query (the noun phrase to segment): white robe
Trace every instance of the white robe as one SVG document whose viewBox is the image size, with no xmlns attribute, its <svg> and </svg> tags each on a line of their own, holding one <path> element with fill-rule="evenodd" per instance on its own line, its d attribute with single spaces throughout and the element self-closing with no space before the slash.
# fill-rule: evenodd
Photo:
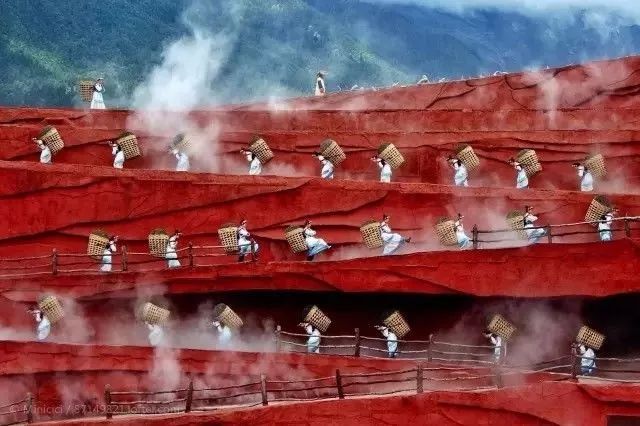
<svg viewBox="0 0 640 426">
<path fill-rule="evenodd" d="M 515 166 L 515 170 L 517 171 L 516 180 L 516 187 L 517 189 L 521 189 L 528 188 L 529 183 L 527 174 L 524 168 L 518 163 Z"/>
<path fill-rule="evenodd" d="M 466 166 L 463 164 L 458 165 L 457 161 L 452 163 L 455 171 L 454 178 L 454 182 L 456 186 L 461 186 L 468 187 L 468 172 Z"/>
<path fill-rule="evenodd" d="M 493 346 L 494 344 L 494 357 L 496 361 L 499 361 L 501 357 L 501 353 L 503 346 L 503 340 L 501 336 L 495 335 L 491 335 L 490 340 L 492 344 Z M 506 349 L 505 352 L 506 354 Z"/>
<path fill-rule="evenodd" d="M 319 330 L 313 327 L 312 325 L 308 324 L 305 328 L 306 333 L 310 336 L 307 341 L 307 351 L 310 353 L 319 353 L 320 349 L 321 334 Z"/>
<path fill-rule="evenodd" d="M 249 163 L 249 175 L 260 175 L 262 170 L 262 164 L 258 158 L 256 157 L 255 156 L 252 160 L 252 155 L 253 154 L 250 153 L 246 154 L 247 160 Z"/>
<path fill-rule="evenodd" d="M 397 353 L 398 343 L 398 339 L 396 334 L 392 332 L 389 328 L 385 327 L 382 331 L 383 336 L 387 339 L 387 345 L 389 357 L 394 357 Z"/>
<path fill-rule="evenodd" d="M 395 252 L 406 240 L 398 233 L 393 233 L 391 229 L 388 224 L 383 222 L 380 227 L 381 232 L 381 236 L 384 243 L 383 248 L 383 255 L 389 255 Z"/>
<path fill-rule="evenodd" d="M 115 145 L 112 149 L 112 155 L 114 156 L 113 167 L 117 169 L 122 169 L 124 165 L 125 160 L 125 156 L 123 151 L 122 150 L 118 151 L 116 146 Z"/>
<path fill-rule="evenodd" d="M 315 95 L 318 96 L 322 96 L 326 93 L 326 88 L 324 80 L 322 77 L 317 77 L 315 88 Z"/>
<path fill-rule="evenodd" d="M 176 171 L 189 171 L 190 167 L 190 162 L 189 157 L 184 153 L 179 151 L 174 153 L 177 160 Z"/>
<path fill-rule="evenodd" d="M 605 220 L 598 223 L 598 229 L 601 242 L 602 241 L 611 241 L 612 237 L 611 226 L 613 222 L 613 214 L 607 213 L 605 216 Z"/>
<path fill-rule="evenodd" d="M 581 355 L 581 366 L 582 374 L 591 374 L 596 366 L 595 361 L 595 352 L 590 348 L 586 348 L 585 353 Z"/>
<path fill-rule="evenodd" d="M 586 173 L 584 166 L 580 165 L 577 169 L 578 176 L 581 178 L 580 183 L 582 192 L 588 192 L 593 191 L 593 187 L 594 181 L 593 177 L 590 171 L 587 170 Z"/>
<path fill-rule="evenodd" d="M 40 342 L 44 340 L 49 336 L 51 329 L 51 324 L 48 318 L 44 314 L 40 313 L 39 315 L 36 315 L 37 328 L 36 330 L 37 338 Z"/>
<path fill-rule="evenodd" d="M 243 227 L 238 227 L 238 245 L 240 254 L 246 254 L 251 253 L 252 248 L 251 246 L 250 233 Z M 257 253 L 258 249 L 258 244 L 254 242 L 253 246 L 253 250 Z"/>
<path fill-rule="evenodd" d="M 99 83 L 94 84 L 94 89 L 90 106 L 91 109 L 105 109 L 105 106 L 103 98 L 104 86 Z"/>
<path fill-rule="evenodd" d="M 218 339 L 219 343 L 224 344 L 226 344 L 230 341 L 232 337 L 232 333 L 231 329 L 227 326 L 222 324 L 217 324 L 216 327 L 218 331 Z"/>
<path fill-rule="evenodd" d="M 320 161 L 322 165 L 321 173 L 321 177 L 324 179 L 333 179 L 334 177 L 334 165 L 328 160 L 324 158 L 321 158 Z"/>
<path fill-rule="evenodd" d="M 176 251 L 178 243 L 178 238 L 175 236 L 171 236 L 167 244 L 166 249 L 165 258 L 167 261 L 168 268 L 177 268 L 181 266 L 180 262 L 179 262 L 177 253 Z"/>
<path fill-rule="evenodd" d="M 380 182 L 389 183 L 391 182 L 392 173 L 392 169 L 390 165 L 386 162 L 383 166 L 382 163 L 379 159 L 377 163 L 380 169 Z"/>
<path fill-rule="evenodd" d="M 112 268 L 112 253 L 116 253 L 116 244 L 112 243 L 108 246 L 107 246 L 103 252 L 100 271 L 103 272 L 111 272 Z"/>
<path fill-rule="evenodd" d="M 317 254 L 331 247 L 322 239 L 315 237 L 316 232 L 310 228 L 304 230 L 305 241 L 307 245 L 308 249 L 308 256 L 312 256 Z"/>
<path fill-rule="evenodd" d="M 44 145 L 44 146 L 41 150 L 40 159 L 40 163 L 45 164 L 51 164 L 52 160 L 52 154 L 50 149 L 48 146 Z"/>
<path fill-rule="evenodd" d="M 465 233 L 464 228 L 462 224 L 458 219 L 455 223 L 455 228 L 457 241 L 460 248 L 463 249 L 469 248 L 473 245 L 470 239 Z"/>
<path fill-rule="evenodd" d="M 158 346 L 162 342 L 164 334 L 163 330 L 161 326 L 157 324 L 147 324 L 149 331 L 148 337 L 149 341 L 152 346 Z"/>
<path fill-rule="evenodd" d="M 538 217 L 529 213 L 525 213 L 524 218 L 525 226 L 524 224 L 524 229 L 529 239 L 532 243 L 536 243 L 540 238 L 546 235 L 546 231 L 540 228 L 536 229 L 534 223 L 538 218 Z"/>
</svg>

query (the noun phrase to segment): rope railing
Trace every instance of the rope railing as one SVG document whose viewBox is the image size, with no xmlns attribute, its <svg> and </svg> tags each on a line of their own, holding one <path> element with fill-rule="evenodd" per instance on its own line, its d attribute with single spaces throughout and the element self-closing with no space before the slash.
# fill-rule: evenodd
<svg viewBox="0 0 640 426">
<path fill-rule="evenodd" d="M 5 426 L 28 423 L 32 423 L 34 419 L 34 401 L 31 393 L 27 393 L 26 397 L 20 401 L 14 402 L 0 406 L 0 426 Z"/>
</svg>

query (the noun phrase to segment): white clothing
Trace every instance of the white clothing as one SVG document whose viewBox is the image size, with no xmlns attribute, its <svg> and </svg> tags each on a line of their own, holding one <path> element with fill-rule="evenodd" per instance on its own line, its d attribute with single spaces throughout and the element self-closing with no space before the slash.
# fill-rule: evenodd
<svg viewBox="0 0 640 426">
<path fill-rule="evenodd" d="M 383 248 L 383 255 L 389 255 L 396 251 L 406 240 L 398 233 L 393 233 L 391 229 L 387 223 L 383 222 L 380 227 L 381 232 L 381 236 L 384 243 Z"/>
<path fill-rule="evenodd" d="M 317 77 L 315 88 L 315 95 L 318 96 L 322 96 L 324 95 L 326 91 L 324 79 L 321 77 Z"/>
<path fill-rule="evenodd" d="M 49 147 L 45 145 L 41 148 L 40 161 L 40 163 L 45 164 L 51 164 L 52 160 L 52 155 L 51 151 Z"/>
<path fill-rule="evenodd" d="M 582 192 L 588 192 L 593 191 L 593 186 L 594 180 L 591 172 L 587 170 L 585 172 L 585 167 L 581 164 L 577 169 L 578 176 L 581 178 L 580 183 Z"/>
<path fill-rule="evenodd" d="M 101 260 L 102 265 L 100 269 L 101 272 L 111 272 L 112 268 L 112 253 L 116 253 L 116 245 L 112 242 L 107 246 L 103 252 L 102 261 Z"/>
<path fill-rule="evenodd" d="M 308 323 L 305 327 L 306 333 L 310 336 L 307 341 L 307 351 L 310 353 L 319 353 L 320 349 L 320 343 L 321 337 L 320 331 Z"/>
<path fill-rule="evenodd" d="M 219 343 L 225 344 L 229 342 L 231 340 L 232 336 L 232 332 L 230 328 L 229 327 L 218 322 L 216 326 L 216 327 L 218 331 L 218 339 Z"/>
<path fill-rule="evenodd" d="M 455 228 L 456 236 L 458 244 L 461 249 L 465 249 L 471 247 L 472 243 L 469 237 L 465 233 L 464 228 L 460 220 L 456 220 L 455 223 Z"/>
<path fill-rule="evenodd" d="M 468 172 L 466 166 L 463 164 L 458 164 L 458 161 L 455 161 L 452 163 L 455 171 L 454 178 L 454 182 L 456 186 L 461 186 L 468 187 Z"/>
<path fill-rule="evenodd" d="M 262 164 L 258 158 L 259 157 L 255 157 L 252 159 L 253 154 L 251 153 L 247 153 L 246 156 L 249 163 L 249 175 L 260 175 L 262 170 Z"/>
<path fill-rule="evenodd" d="M 104 86 L 100 83 L 95 83 L 92 98 L 90 106 L 91 109 L 105 109 L 105 106 L 103 98 Z"/>
<path fill-rule="evenodd" d="M 611 226 L 613 222 L 613 214 L 608 212 L 605 216 L 605 220 L 599 222 L 598 225 L 599 236 L 601 241 L 611 241 L 612 237 Z"/>
<path fill-rule="evenodd" d="M 398 342 L 397 335 L 390 330 L 390 329 L 386 327 L 381 330 L 383 335 L 387 340 L 387 345 L 389 357 L 393 357 L 397 354 Z"/>
<path fill-rule="evenodd" d="M 162 342 L 164 333 L 161 326 L 157 324 L 147 324 L 148 327 L 150 331 L 149 332 L 148 337 L 149 341 L 152 346 L 157 346 Z"/>
<path fill-rule="evenodd" d="M 333 179 L 334 177 L 334 165 L 328 160 L 321 156 L 318 157 L 322 165 L 321 173 L 321 177 L 324 179 Z"/>
<path fill-rule="evenodd" d="M 181 266 L 180 262 L 179 262 L 177 253 L 176 251 L 178 243 L 178 237 L 174 235 L 174 236 L 170 237 L 168 242 L 166 248 L 165 258 L 167 261 L 168 268 L 176 268 Z"/>
<path fill-rule="evenodd" d="M 518 163 L 516 163 L 515 166 L 515 170 L 517 171 L 516 182 L 516 187 L 517 189 L 521 189 L 528 188 L 529 183 L 527 174 L 524 168 Z"/>
<path fill-rule="evenodd" d="M 534 215 L 529 213 L 525 213 L 524 218 L 524 229 L 529 239 L 532 243 L 536 243 L 540 238 L 546 235 L 546 231 L 540 228 L 536 229 L 534 223 L 539 218 Z"/>
<path fill-rule="evenodd" d="M 118 151 L 116 146 L 113 146 L 112 151 L 112 155 L 114 156 L 113 167 L 117 169 L 122 169 L 124 164 L 125 160 L 124 152 L 122 150 Z"/>
<path fill-rule="evenodd" d="M 392 173 L 392 169 L 390 165 L 386 163 L 383 165 L 381 160 L 377 160 L 377 163 L 380 169 L 380 182 L 389 183 L 391 182 Z"/>
<path fill-rule="evenodd" d="M 595 360 L 595 354 L 594 350 L 590 348 L 586 348 L 586 350 L 581 356 L 581 360 L 582 374 L 589 373 L 596 367 Z"/>
<path fill-rule="evenodd" d="M 492 334 L 490 338 L 492 345 L 494 345 L 494 356 L 496 361 L 499 361 L 501 357 L 501 353 L 503 345 L 503 340 L 501 336 L 495 335 Z M 505 348 L 505 356 L 506 354 L 506 346 Z"/>
<path fill-rule="evenodd" d="M 321 252 L 331 247 L 322 239 L 315 237 L 316 232 L 310 228 L 308 228 L 303 231 L 308 249 L 308 256 L 312 256 Z"/>
<path fill-rule="evenodd" d="M 38 341 L 41 341 L 46 339 L 50 333 L 51 329 L 51 324 L 48 318 L 41 312 L 37 312 L 35 315 L 35 319 L 37 323 L 37 327 L 36 332 Z"/>
<path fill-rule="evenodd" d="M 250 234 L 244 226 L 238 227 L 238 245 L 240 254 L 246 254 L 251 253 L 252 248 L 251 245 Z M 254 242 L 253 249 L 256 253 L 258 250 L 258 244 Z"/>
<path fill-rule="evenodd" d="M 190 162 L 189 157 L 184 153 L 176 150 L 175 149 L 174 154 L 177 160 L 176 171 L 189 171 L 190 167 Z"/>
</svg>

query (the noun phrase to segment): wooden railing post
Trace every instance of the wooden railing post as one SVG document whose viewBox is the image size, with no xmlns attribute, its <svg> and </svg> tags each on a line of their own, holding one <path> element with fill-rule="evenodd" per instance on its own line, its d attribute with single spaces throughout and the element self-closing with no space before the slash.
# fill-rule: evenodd
<svg viewBox="0 0 640 426">
<path fill-rule="evenodd" d="M 57 275 L 58 269 L 58 256 L 57 249 L 54 248 L 52 254 L 52 271 L 53 275 Z"/>
<path fill-rule="evenodd" d="M 105 409 L 106 417 L 107 419 L 111 419 L 113 415 L 112 416 L 111 405 L 112 400 L 111 397 L 111 389 L 110 385 L 107 384 L 105 387 L 105 392 L 104 390 L 105 398 Z"/>
<path fill-rule="evenodd" d="M 625 236 L 629 238 L 630 236 L 631 238 L 631 230 L 630 226 L 629 221 L 628 219 L 624 219 L 624 228 Z"/>
<path fill-rule="evenodd" d="M 423 379 L 424 381 L 423 372 L 423 367 L 421 363 L 419 363 L 417 367 L 417 372 L 416 381 L 417 379 L 416 386 L 416 391 L 419 395 L 419 393 L 423 393 Z"/>
<path fill-rule="evenodd" d="M 344 399 L 344 391 L 343 387 L 341 374 L 339 369 L 336 369 L 336 385 L 339 399 Z"/>
<path fill-rule="evenodd" d="M 256 262 L 257 258 L 255 248 L 255 241 L 253 240 L 251 240 L 250 245 L 251 243 L 250 249 L 251 247 L 251 256 L 252 262 Z"/>
<path fill-rule="evenodd" d="M 122 248 L 122 271 L 125 272 L 128 270 L 128 255 L 127 248 L 128 247 L 124 246 Z"/>
<path fill-rule="evenodd" d="M 545 230 L 547 235 L 548 243 L 550 243 L 550 245 L 553 241 L 552 234 L 552 228 L 548 225 L 544 228 Z"/>
<path fill-rule="evenodd" d="M 360 332 L 359 328 L 355 328 L 355 344 L 354 355 L 355 357 L 359 357 L 360 356 L 360 352 L 361 342 Z"/>
<path fill-rule="evenodd" d="M 275 338 L 276 348 L 276 352 L 280 352 L 282 351 L 281 332 L 281 326 L 279 325 L 277 325 L 275 332 Z"/>
<path fill-rule="evenodd" d="M 577 350 L 577 346 L 574 342 L 571 346 L 571 356 L 570 360 L 571 368 L 571 375 L 573 379 L 576 379 L 578 374 L 578 363 Z"/>
<path fill-rule="evenodd" d="M 429 336 L 427 352 L 427 356 L 428 362 L 432 362 L 433 357 L 432 352 L 433 338 L 433 334 L 430 334 Z"/>
<path fill-rule="evenodd" d="M 189 266 L 192 267 L 194 266 L 193 244 L 192 242 L 189 242 L 188 247 L 188 252 Z"/>
<path fill-rule="evenodd" d="M 33 421 L 33 397 L 31 393 L 27 393 L 26 402 L 26 409 L 27 423 L 32 423 Z"/>
<path fill-rule="evenodd" d="M 472 229 L 472 237 L 473 249 L 478 249 L 479 239 L 478 234 L 479 236 L 477 224 L 476 226 L 475 224 Z"/>
<path fill-rule="evenodd" d="M 267 389 L 266 382 L 266 377 L 263 373 L 261 376 L 261 387 L 262 405 L 267 407 L 268 403 Z"/>
<path fill-rule="evenodd" d="M 190 380 L 187 392 L 185 409 L 185 413 L 189 413 L 191 411 L 193 399 L 193 395 L 194 389 L 193 380 Z"/>
</svg>

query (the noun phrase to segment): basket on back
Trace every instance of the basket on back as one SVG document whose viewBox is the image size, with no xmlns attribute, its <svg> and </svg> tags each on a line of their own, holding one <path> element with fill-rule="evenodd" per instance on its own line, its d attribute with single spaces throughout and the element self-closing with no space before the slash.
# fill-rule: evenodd
<svg viewBox="0 0 640 426">
<path fill-rule="evenodd" d="M 294 253 L 298 253 L 303 252 L 308 250 L 308 246 L 305 239 L 304 234 L 304 230 L 302 226 L 292 225 L 286 228 L 285 233 L 286 239 L 291 249 Z"/>
<path fill-rule="evenodd" d="M 378 151 L 378 156 L 388 163 L 392 169 L 396 169 L 405 162 L 404 158 L 398 149 L 393 144 L 389 143 L 384 143 L 379 146 Z"/>
<path fill-rule="evenodd" d="M 381 234 L 380 223 L 374 220 L 371 220 L 364 222 L 360 229 L 362 235 L 363 241 L 366 246 L 371 249 L 375 249 L 379 248 L 383 246 L 383 242 Z"/>
<path fill-rule="evenodd" d="M 162 257 L 166 256 L 166 251 L 167 245 L 169 241 L 169 236 L 164 229 L 153 229 L 148 236 L 148 241 L 149 251 L 153 256 Z"/>
<path fill-rule="evenodd" d="M 181 134 L 176 135 L 171 143 L 171 147 L 181 152 L 185 153 L 189 153 L 191 149 L 191 140 L 183 133 L 179 133 Z"/>
<path fill-rule="evenodd" d="M 129 159 L 137 157 L 141 155 L 136 136 L 130 132 L 124 132 L 117 138 L 115 142 L 120 146 L 126 159 Z"/>
<path fill-rule="evenodd" d="M 107 233 L 101 230 L 94 230 L 89 236 L 87 251 L 87 254 L 91 257 L 96 260 L 101 260 L 105 250 L 109 243 L 109 237 Z"/>
<path fill-rule="evenodd" d="M 522 239 L 527 239 L 528 235 L 524 229 L 524 213 L 520 211 L 512 211 L 507 214 L 506 219 L 507 224 L 509 228 L 516 232 L 517 236 Z"/>
<path fill-rule="evenodd" d="M 346 159 L 346 155 L 341 148 L 335 141 L 330 139 L 325 139 L 321 144 L 319 153 L 334 165 L 338 165 Z"/>
<path fill-rule="evenodd" d="M 440 243 L 446 246 L 452 246 L 458 244 L 456 232 L 455 222 L 449 218 L 443 217 L 438 219 L 438 221 L 435 227 Z"/>
<path fill-rule="evenodd" d="M 410 331 L 410 327 L 399 311 L 395 311 L 392 313 L 383 320 L 384 325 L 390 329 L 398 338 L 402 338 Z"/>
<path fill-rule="evenodd" d="M 524 149 L 519 152 L 516 158 L 516 161 L 521 164 L 526 173 L 528 177 L 530 177 L 541 171 L 542 167 L 538 159 L 537 155 L 535 151 L 531 149 Z"/>
<path fill-rule="evenodd" d="M 605 339 L 604 335 L 584 325 L 580 329 L 575 340 L 579 343 L 596 350 L 600 349 Z"/>
<path fill-rule="evenodd" d="M 90 80 L 82 80 L 78 82 L 78 88 L 79 94 L 83 102 L 92 102 L 93 92 L 95 82 Z"/>
<path fill-rule="evenodd" d="M 331 319 L 322 312 L 318 307 L 314 305 L 308 309 L 304 317 L 304 321 L 310 324 L 324 333 L 326 332 L 331 323 Z"/>
<path fill-rule="evenodd" d="M 157 306 L 150 302 L 144 304 L 142 311 L 142 318 L 146 323 L 151 324 L 161 324 L 165 323 L 168 319 L 170 315 L 170 310 Z"/>
<path fill-rule="evenodd" d="M 464 144 L 456 147 L 456 157 L 464 164 L 468 171 L 470 171 L 478 167 L 480 163 L 479 159 L 470 145 Z"/>
<path fill-rule="evenodd" d="M 235 224 L 229 223 L 223 225 L 218 231 L 220 242 L 224 249 L 225 253 L 236 253 L 239 251 L 238 240 L 238 228 Z"/>
<path fill-rule="evenodd" d="M 251 144 L 249 146 L 249 150 L 259 159 L 260 163 L 264 165 L 274 157 L 274 155 L 270 148 L 264 139 L 260 137 L 256 136 L 252 140 Z"/>
<path fill-rule="evenodd" d="M 601 216 L 611 211 L 613 207 L 609 199 L 604 196 L 598 195 L 594 197 L 589 206 L 585 216 L 585 221 L 589 222 L 600 221 Z M 597 223 L 592 223 L 593 226 L 597 226 Z"/>
<path fill-rule="evenodd" d="M 232 329 L 237 329 L 242 327 L 243 323 L 242 319 L 228 306 L 226 304 L 220 303 L 215 306 L 213 310 L 213 314 L 214 320 L 218 321 L 223 324 Z"/>
<path fill-rule="evenodd" d="M 596 155 L 591 155 L 586 158 L 583 164 L 591 173 L 594 177 L 599 178 L 604 177 L 607 173 L 603 156 L 600 154 L 594 154 Z"/>
<path fill-rule="evenodd" d="M 501 337 L 505 340 L 509 340 L 513 334 L 516 330 L 516 327 L 499 314 L 495 314 L 492 318 L 487 327 L 490 332 L 497 335 Z"/>
<path fill-rule="evenodd" d="M 52 154 L 56 154 L 58 152 L 64 147 L 64 143 L 59 133 L 55 127 L 50 126 L 46 126 L 40 133 L 38 137 L 50 150 Z"/>
<path fill-rule="evenodd" d="M 55 296 L 50 295 L 41 298 L 38 303 L 39 308 L 49 320 L 52 325 L 64 317 L 64 312 L 59 302 Z"/>
</svg>

